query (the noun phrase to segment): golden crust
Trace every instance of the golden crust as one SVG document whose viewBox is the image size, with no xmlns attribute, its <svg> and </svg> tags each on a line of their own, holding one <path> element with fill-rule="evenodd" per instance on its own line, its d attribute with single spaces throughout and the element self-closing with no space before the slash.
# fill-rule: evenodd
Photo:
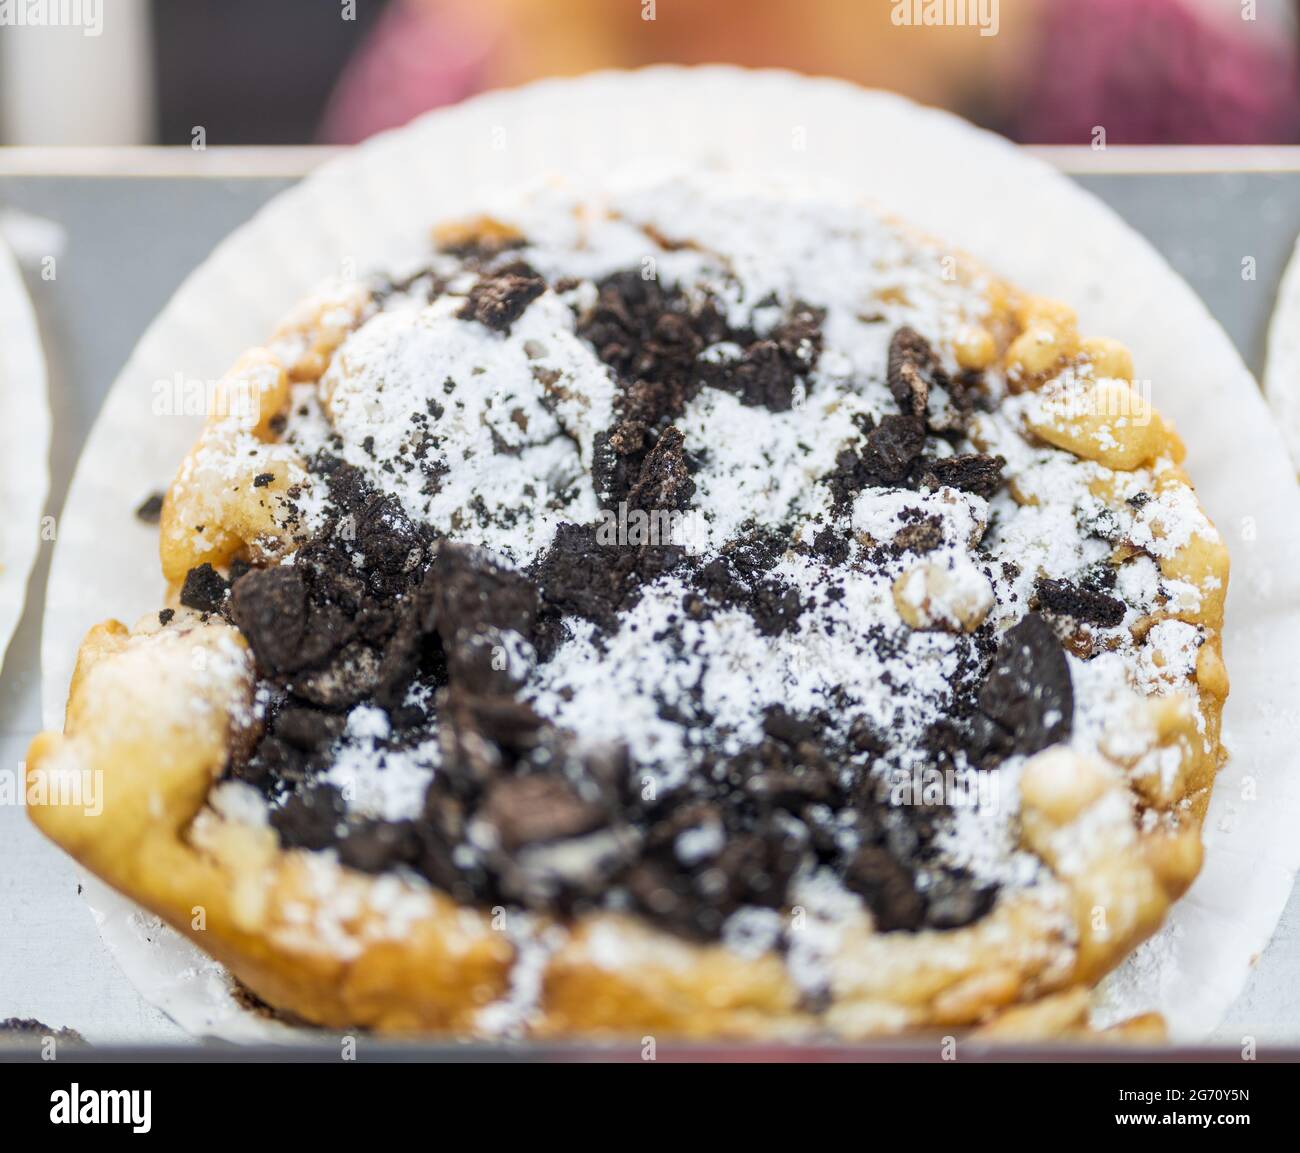
<svg viewBox="0 0 1300 1153">
<path fill-rule="evenodd" d="M 1055 871 L 1056 885 L 1001 900 L 984 920 L 956 931 L 880 934 L 865 912 L 841 924 L 823 949 L 831 983 L 826 1011 L 810 1013 L 786 965 L 774 955 L 745 957 L 719 946 L 688 943 L 629 916 L 593 913 L 562 929 L 533 918 L 527 936 L 545 951 L 532 1036 L 665 1033 L 687 1037 L 801 1037 L 826 1032 L 846 1038 L 975 1026 L 981 1038 L 1075 1036 L 1085 1032 L 1090 986 L 1155 929 L 1200 868 L 1199 827 L 1222 753 L 1217 730 L 1227 683 L 1218 642 L 1228 558 L 1220 542 L 1196 536 L 1160 558 L 1161 571 L 1200 590 L 1199 605 L 1165 615 L 1203 626 L 1209 634 L 1197 657 L 1198 710 L 1176 697 L 1150 698 L 1141 726 L 1151 746 L 1178 748 L 1180 771 L 1149 783 L 1129 779 L 1124 756 L 1090 759 L 1057 747 L 1032 758 L 1021 779 L 1023 842 Z M 483 1009 L 509 995 L 520 930 L 503 912 L 462 908 L 443 895 L 392 876 L 372 877 L 343 868 L 329 855 L 281 849 L 272 830 L 229 818 L 206 803 L 234 745 L 247 736 L 252 662 L 235 629 L 181 612 L 169 629 L 131 633 L 116 621 L 94 628 L 83 643 L 69 698 L 65 733 L 38 736 L 27 758 L 30 783 L 88 771 L 101 781 L 102 812 L 52 801 L 29 806 L 32 821 L 89 869 L 193 939 L 265 1001 L 310 1023 L 402 1033 L 480 1031 Z M 366 304 L 358 293 L 337 293 L 300 308 L 278 332 L 274 351 L 255 350 L 237 362 L 228 381 L 247 391 L 251 377 L 261 406 L 253 418 L 215 414 L 168 494 L 161 544 L 163 570 L 174 583 L 198 562 L 224 563 L 241 550 L 271 557 L 294 548 L 275 494 L 307 474 L 274 440 L 272 417 L 288 403 L 287 380 L 316 380 Z M 986 323 L 959 336 L 954 353 L 965 368 L 1001 364 L 1017 391 L 1039 390 L 1067 364 L 1090 366 L 1109 383 L 1105 400 L 1058 420 L 1044 407 L 1029 432 L 1103 467 L 1096 494 L 1118 505 L 1131 469 L 1156 468 L 1161 486 L 1187 486 L 1178 439 L 1160 418 L 1099 426 L 1133 369 L 1126 350 L 1110 341 L 1080 341 L 1069 309 L 994 284 Z M 1159 1019 L 1140 1018 L 1118 1031 L 1119 1038 L 1150 1039 L 1160 1034 Z M 272 471 L 275 483 L 258 489 L 241 481 L 249 471 Z M 1159 820 L 1135 822 L 1134 801 Z M 223 466 L 239 454 L 239 480 Z"/>
</svg>

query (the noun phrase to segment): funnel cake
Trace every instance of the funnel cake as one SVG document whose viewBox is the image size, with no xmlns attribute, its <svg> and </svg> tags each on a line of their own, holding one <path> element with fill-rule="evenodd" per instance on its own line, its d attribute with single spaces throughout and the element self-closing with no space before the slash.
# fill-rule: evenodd
<svg viewBox="0 0 1300 1153">
<path fill-rule="evenodd" d="M 707 176 L 577 191 L 550 183 L 483 217 L 437 228 L 431 252 L 391 276 L 323 289 L 231 368 L 165 500 L 160 531 L 168 607 L 130 629 L 110 621 L 84 640 L 62 733 L 36 739 L 27 772 L 47 784 L 100 773 L 103 814 L 51 797 L 31 818 L 85 866 L 192 938 L 271 1006 L 322 1026 L 475 1036 L 859 1037 L 961 1028 L 1025 1037 L 1086 1032 L 1089 989 L 1151 932 L 1197 873 L 1227 680 L 1219 649 L 1228 555 L 1179 464 L 1184 451 L 1118 343 L 1081 337 L 1070 308 L 1020 292 L 943 246 L 840 194 Z"/>
</svg>

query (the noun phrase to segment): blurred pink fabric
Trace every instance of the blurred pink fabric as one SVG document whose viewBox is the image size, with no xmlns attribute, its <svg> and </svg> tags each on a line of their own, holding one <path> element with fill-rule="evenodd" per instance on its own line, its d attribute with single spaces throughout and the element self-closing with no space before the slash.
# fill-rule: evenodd
<svg viewBox="0 0 1300 1153">
<path fill-rule="evenodd" d="M 1095 126 L 1103 126 L 1110 144 L 1244 144 L 1300 142 L 1300 70 L 1295 36 L 1265 20 L 1244 21 L 1238 0 L 1226 0 L 1215 17 L 1192 0 L 1042 0 L 1036 49 L 1016 76 L 985 73 L 986 84 L 1001 97 L 996 103 L 1018 109 L 1000 128 L 1016 139 L 1037 143 L 1089 143 Z M 465 4 L 446 6 L 427 0 L 392 0 L 362 47 L 343 72 L 323 118 L 320 136 L 326 143 L 354 143 L 378 131 L 403 124 L 422 111 L 459 101 L 489 86 L 506 40 L 501 11 L 484 0 L 471 17 Z"/>
<path fill-rule="evenodd" d="M 457 102 L 486 88 L 487 69 L 500 37 L 488 21 L 472 21 L 459 5 L 452 10 L 397 1 L 385 7 L 369 37 L 343 71 L 323 115 L 320 137 L 327 144 L 352 144 L 383 130 L 402 125 L 423 111 Z"/>
<path fill-rule="evenodd" d="M 1238 0 L 1228 0 L 1218 18 L 1180 0 L 1051 0 L 1041 32 L 1041 49 L 1035 54 L 1013 132 L 1017 139 L 1033 143 L 1089 143 L 1095 126 L 1103 126 L 1110 144 L 1274 144 L 1300 141 L 1300 89 L 1295 39 L 1278 26 L 1243 20 Z"/>
</svg>

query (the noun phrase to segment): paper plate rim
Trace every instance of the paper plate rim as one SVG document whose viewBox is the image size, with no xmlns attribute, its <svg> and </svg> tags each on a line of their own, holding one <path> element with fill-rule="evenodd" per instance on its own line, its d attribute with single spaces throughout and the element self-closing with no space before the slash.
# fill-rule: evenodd
<svg viewBox="0 0 1300 1153">
<path fill-rule="evenodd" d="M 0 673 L 4 667 L 7 649 L 22 618 L 30 580 L 40 548 L 41 520 L 49 493 L 49 456 L 51 433 L 47 366 L 34 307 L 16 260 L 8 245 L 0 240 L 0 462 L 0 495 L 12 520 L 27 529 L 6 536 L 5 552 L 0 555 Z M 28 397 L 22 397 L 23 381 L 30 381 Z"/>
<path fill-rule="evenodd" d="M 1265 394 L 1274 410 L 1282 434 L 1286 441 L 1296 468 L 1300 472 L 1300 239 L 1299 237 L 1280 282 L 1278 295 L 1269 324 L 1263 385 Z"/>
<path fill-rule="evenodd" d="M 575 78 L 552 78 L 519 88 L 483 94 L 455 107 L 426 114 L 404 127 L 387 132 L 326 163 L 298 184 L 276 196 L 229 236 L 187 277 L 138 342 L 117 380 L 79 461 L 69 493 L 68 508 L 73 508 L 89 483 L 84 470 L 113 401 L 170 333 L 192 320 L 193 304 L 252 239 L 269 236 L 270 226 L 296 212 L 306 212 L 327 203 L 333 181 L 342 185 L 380 167 L 387 154 L 419 160 L 419 143 L 443 130 L 449 136 L 460 123 L 486 122 L 495 109 L 517 107 L 528 100 L 540 103 L 586 89 L 588 98 L 611 93 L 630 107 L 634 97 L 657 84 L 688 85 L 699 95 L 728 88 L 734 94 L 745 88 L 756 100 L 764 86 L 777 86 L 808 100 L 831 97 L 859 118 L 891 118 L 984 158 L 990 170 L 1012 169 L 1026 184 L 1049 187 L 1051 200 L 1106 230 L 1134 266 L 1160 281 L 1170 307 L 1198 326 L 1198 339 L 1235 390 L 1233 404 L 1242 406 L 1265 440 L 1252 467 L 1270 468 L 1286 458 L 1281 436 L 1267 419 L 1267 408 L 1240 356 L 1204 304 L 1151 245 L 1110 208 L 1060 174 L 1046 162 L 946 112 L 917 105 L 893 93 L 861 88 L 842 80 L 805 76 L 779 69 L 748 70 L 727 66 L 659 66 L 627 72 L 606 71 Z M 69 663 L 66 651 L 55 652 L 48 610 L 42 632 L 46 724 L 58 728 Z M 107 932 L 103 937 L 143 994 L 151 999 L 158 978 L 138 956 L 126 957 Z M 1244 955 L 1261 949 L 1271 933 L 1256 926 L 1239 949 L 1231 982 L 1239 993 L 1249 964 Z M 181 1019 L 187 1008 L 173 1002 L 162 1006 L 184 1027 L 203 1034 L 230 1035 L 209 1022 Z M 65 555 L 72 546 L 61 540 L 53 559 L 50 587 L 63 588 Z M 1292 878 L 1300 861 L 1299 847 L 1276 865 Z M 1192 466 L 1198 480 L 1215 469 L 1209 457 Z M 1201 1026 L 1208 1033 L 1228 1006 L 1230 997 Z M 102 895 L 133 909 L 123 898 L 106 890 Z M 1293 808 L 1300 808 L 1300 798 L 1287 798 Z M 1300 580 L 1292 591 L 1300 604 Z M 1300 519 L 1300 498 L 1291 502 Z M 1196 890 L 1183 903 L 1196 904 Z M 122 920 L 108 916 L 104 924 Z"/>
</svg>

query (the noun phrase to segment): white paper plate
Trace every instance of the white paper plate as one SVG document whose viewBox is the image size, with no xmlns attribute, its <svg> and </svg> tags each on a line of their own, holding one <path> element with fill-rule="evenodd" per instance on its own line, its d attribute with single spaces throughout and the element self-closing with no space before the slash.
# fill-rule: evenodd
<svg viewBox="0 0 1300 1153">
<path fill-rule="evenodd" d="M 22 614 L 29 577 L 39 549 L 42 517 L 49 485 L 50 414 L 48 400 L 46 366 L 35 315 L 16 262 L 5 243 L 0 240 L 0 513 L 0 637 L 0 670 L 4 662 L 5 651 Z"/>
<path fill-rule="evenodd" d="M 150 415 L 151 385 L 159 379 L 217 377 L 243 347 L 263 341 L 280 312 L 346 261 L 362 271 L 402 261 L 422 249 L 433 221 L 480 209 L 484 194 L 555 170 L 597 180 L 610 169 L 654 157 L 832 179 L 862 192 L 928 230 L 958 244 L 1024 287 L 1064 298 L 1079 309 L 1083 330 L 1126 341 L 1159 406 L 1176 421 L 1190 445 L 1188 467 L 1234 555 L 1225 651 L 1235 686 L 1226 716 L 1234 758 L 1220 778 L 1207 824 L 1206 869 L 1162 936 L 1115 985 L 1117 1007 L 1160 1008 L 1180 1039 L 1206 1035 L 1242 988 L 1250 965 L 1272 935 L 1300 862 L 1300 758 L 1293 663 L 1300 641 L 1300 499 L 1283 442 L 1250 375 L 1200 301 L 1148 245 L 1104 206 L 1043 163 L 953 117 L 840 82 L 722 68 L 606 73 L 486 96 L 424 118 L 337 159 L 275 200 L 229 239 L 188 279 L 143 338 L 110 395 L 77 469 L 54 562 L 43 646 L 46 722 L 57 726 L 78 642 L 86 627 L 109 615 L 128 619 L 157 607 L 162 591 L 153 536 L 131 516 L 137 495 L 167 481 L 197 431 L 193 421 Z M 214 994 L 210 966 L 172 933 L 140 933 L 127 903 L 99 887 L 89 890 L 106 941 L 143 993 L 192 1031 L 239 1039 L 274 1032 Z"/>
<path fill-rule="evenodd" d="M 1300 472 L 1300 241 L 1298 243 L 1282 282 L 1270 325 L 1264 384 L 1265 393 L 1275 413 L 1296 468 Z"/>
</svg>

